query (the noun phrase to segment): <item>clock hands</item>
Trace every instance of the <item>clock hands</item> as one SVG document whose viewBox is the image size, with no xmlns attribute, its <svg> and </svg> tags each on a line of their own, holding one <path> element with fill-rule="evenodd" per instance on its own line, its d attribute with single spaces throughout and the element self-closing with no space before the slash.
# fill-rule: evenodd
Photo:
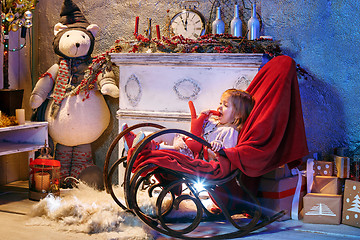
<svg viewBox="0 0 360 240">
<path fill-rule="evenodd" d="M 172 18 L 170 22 L 172 30 L 171 30 L 174 35 L 181 35 L 187 38 L 195 39 L 204 34 L 204 28 L 205 24 L 204 19 L 201 14 L 194 10 L 182 10 L 184 11 L 178 13 Z"/>
<path fill-rule="evenodd" d="M 188 21 L 187 21 L 189 16 L 189 12 L 186 12 L 185 26 L 184 29 L 185 27 L 185 31 L 187 31 L 187 29 Z"/>
<path fill-rule="evenodd" d="M 185 31 L 187 31 L 187 18 L 186 16 L 185 23 L 182 17 L 182 15 L 180 15 L 180 18 L 183 24 Z"/>
</svg>

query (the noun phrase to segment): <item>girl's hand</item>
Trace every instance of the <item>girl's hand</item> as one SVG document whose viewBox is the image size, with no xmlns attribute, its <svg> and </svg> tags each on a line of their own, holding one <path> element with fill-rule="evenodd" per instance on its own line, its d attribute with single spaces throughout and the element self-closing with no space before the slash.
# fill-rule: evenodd
<svg viewBox="0 0 360 240">
<path fill-rule="evenodd" d="M 173 142 L 173 146 L 175 150 L 179 151 L 181 149 L 185 149 L 187 147 L 185 142 L 183 136 L 179 135 L 175 137 Z"/>
<path fill-rule="evenodd" d="M 211 142 L 211 148 L 214 152 L 218 152 L 223 146 L 221 142 L 217 140 L 215 140 Z"/>
<path fill-rule="evenodd" d="M 208 116 L 212 115 L 219 116 L 220 114 L 218 111 L 214 110 L 213 110 L 207 109 L 209 110 L 204 110 L 200 113 L 203 114 L 204 114 Z"/>
</svg>

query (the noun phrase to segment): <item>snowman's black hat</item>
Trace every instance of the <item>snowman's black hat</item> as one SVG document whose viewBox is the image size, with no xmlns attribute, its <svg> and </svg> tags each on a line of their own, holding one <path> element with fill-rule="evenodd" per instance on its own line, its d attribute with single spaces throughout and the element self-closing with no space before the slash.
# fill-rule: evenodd
<svg viewBox="0 0 360 240">
<path fill-rule="evenodd" d="M 85 28 L 85 30 L 88 25 L 89 27 L 89 23 L 86 19 L 77 5 L 71 0 L 64 0 L 60 15 L 60 20 L 59 22 L 70 27 L 78 27 Z"/>
</svg>

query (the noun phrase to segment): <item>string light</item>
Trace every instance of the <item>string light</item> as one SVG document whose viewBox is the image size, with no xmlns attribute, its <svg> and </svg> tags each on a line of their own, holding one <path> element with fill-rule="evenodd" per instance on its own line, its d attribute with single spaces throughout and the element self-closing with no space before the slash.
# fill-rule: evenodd
<svg viewBox="0 0 360 240">
<path fill-rule="evenodd" d="M 31 10 L 34 10 L 38 0 L 0 0 L 1 6 L 0 14 L 1 28 L 1 35 L 3 39 L 4 48 L 3 65 L 3 88 L 8 90 L 10 86 L 9 81 L 9 76 L 8 71 L 9 65 L 9 32 L 12 31 L 17 32 L 21 27 L 21 41 L 25 40 L 25 43 L 21 43 L 17 48 L 10 49 L 11 52 L 19 51 L 26 46 L 26 29 L 32 27 L 32 14 Z M 31 40 L 31 36 L 29 39 Z"/>
<path fill-rule="evenodd" d="M 2 8 L 3 12 L 1 14 L 1 21 L 2 23 L 1 34 L 3 38 L 4 47 L 7 48 L 9 47 L 8 43 L 8 35 L 11 30 L 15 32 L 21 29 L 21 39 L 24 39 L 24 43 L 21 43 L 18 47 L 8 50 L 12 52 L 18 51 L 22 49 L 26 46 L 26 32 L 27 28 L 32 28 L 32 19 L 33 15 L 31 10 L 35 8 L 37 1 L 31 0 L 26 1 L 24 0 L 16 0 L 14 1 L 9 1 L 2 3 Z"/>
</svg>

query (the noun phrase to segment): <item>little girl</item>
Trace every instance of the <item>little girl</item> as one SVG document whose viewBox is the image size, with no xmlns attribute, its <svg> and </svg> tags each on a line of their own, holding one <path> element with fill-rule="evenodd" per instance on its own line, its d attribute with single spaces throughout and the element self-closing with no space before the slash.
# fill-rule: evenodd
<svg viewBox="0 0 360 240">
<path fill-rule="evenodd" d="M 201 136 L 203 138 L 211 144 L 211 148 L 204 152 L 204 158 L 207 160 L 211 160 L 216 159 L 215 152 L 218 152 L 222 148 L 231 148 L 237 146 L 238 136 L 239 132 L 249 115 L 253 107 L 255 102 L 252 96 L 245 91 L 236 89 L 228 89 L 221 95 L 220 104 L 216 111 L 208 110 L 202 112 L 201 115 L 205 115 L 204 122 L 201 122 L 199 126 L 203 129 Z M 147 147 L 151 149 L 172 149 L 185 154 L 191 157 L 194 157 L 194 153 L 191 146 L 188 142 L 186 137 L 182 136 L 175 137 L 173 145 L 158 144 L 160 142 L 151 141 Z M 130 146 L 134 146 L 146 136 L 142 133 L 136 135 L 131 132 L 125 136 L 125 145 Z M 122 130 L 126 129 L 128 125 L 124 124 Z M 192 122 L 192 131 L 194 126 Z"/>
</svg>

